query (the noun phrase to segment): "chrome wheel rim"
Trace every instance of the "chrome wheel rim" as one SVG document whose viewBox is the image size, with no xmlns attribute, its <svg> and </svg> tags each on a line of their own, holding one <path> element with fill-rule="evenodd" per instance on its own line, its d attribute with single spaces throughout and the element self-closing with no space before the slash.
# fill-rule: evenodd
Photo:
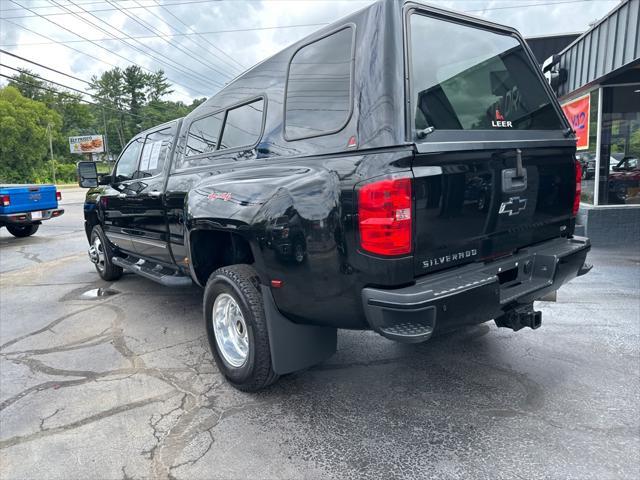
<svg viewBox="0 0 640 480">
<path fill-rule="evenodd" d="M 94 239 L 92 247 L 93 247 L 93 252 L 92 252 L 95 256 L 95 264 L 99 271 L 103 273 L 105 266 L 105 254 L 104 247 L 99 237 L 97 235 Z"/>
<path fill-rule="evenodd" d="M 248 355 L 249 343 L 247 328 L 245 320 L 241 310 L 238 304 L 232 296 L 226 293 L 221 293 L 215 300 L 213 307 L 212 323 L 218 350 L 226 362 L 232 366 L 238 368 L 245 364 Z"/>
</svg>

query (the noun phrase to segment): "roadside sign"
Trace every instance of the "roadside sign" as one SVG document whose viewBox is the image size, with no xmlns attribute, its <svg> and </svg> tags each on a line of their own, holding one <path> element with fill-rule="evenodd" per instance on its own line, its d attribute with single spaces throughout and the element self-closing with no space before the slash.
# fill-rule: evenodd
<svg viewBox="0 0 640 480">
<path fill-rule="evenodd" d="M 102 135 L 87 135 L 85 136 L 81 136 L 69 137 L 70 152 L 78 154 L 100 153 L 104 152 L 104 143 Z"/>
<path fill-rule="evenodd" d="M 588 94 L 583 96 L 562 105 L 563 110 L 573 129 L 576 133 L 577 141 L 577 150 L 589 150 L 589 125 L 590 103 L 590 94 Z"/>
</svg>

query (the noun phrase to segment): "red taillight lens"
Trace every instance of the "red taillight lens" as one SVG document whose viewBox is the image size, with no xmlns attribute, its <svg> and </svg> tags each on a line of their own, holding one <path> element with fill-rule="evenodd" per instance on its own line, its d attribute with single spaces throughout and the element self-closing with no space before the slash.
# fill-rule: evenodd
<svg viewBox="0 0 640 480">
<path fill-rule="evenodd" d="M 9 206 L 10 204 L 10 196 L 8 195 L 1 195 L 0 198 L 0 204 L 3 206 Z"/>
<path fill-rule="evenodd" d="M 367 184 L 361 187 L 358 192 L 358 206 L 360 245 L 363 250 L 380 255 L 398 255 L 409 254 L 412 249 L 412 184 L 410 178 L 390 179 Z"/>
<path fill-rule="evenodd" d="M 582 170 L 582 165 L 577 160 L 575 163 L 575 190 L 573 207 L 572 212 L 573 216 L 576 216 L 578 212 L 580 204 L 581 192 Z"/>
<path fill-rule="evenodd" d="M 60 191 L 56 191 L 56 197 L 57 201 L 61 201 L 62 197 L 61 193 Z"/>
</svg>

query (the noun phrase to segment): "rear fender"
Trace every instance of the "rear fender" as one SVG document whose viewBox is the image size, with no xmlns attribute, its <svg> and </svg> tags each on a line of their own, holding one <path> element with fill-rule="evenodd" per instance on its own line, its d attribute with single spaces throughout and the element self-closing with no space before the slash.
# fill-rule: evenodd
<svg viewBox="0 0 640 480">
<path fill-rule="evenodd" d="M 188 192 L 185 202 L 185 222 L 188 234 L 186 240 L 192 256 L 192 240 L 194 232 L 205 230 L 231 233 L 246 240 L 250 245 L 255 267 L 263 284 L 268 285 L 273 278 L 282 279 L 292 266 L 298 266 L 307 258 L 310 245 L 328 244 L 324 248 L 336 249 L 336 233 L 340 224 L 339 182 L 336 174 L 325 169 L 293 166 L 275 166 L 220 174 L 201 182 Z"/>
</svg>

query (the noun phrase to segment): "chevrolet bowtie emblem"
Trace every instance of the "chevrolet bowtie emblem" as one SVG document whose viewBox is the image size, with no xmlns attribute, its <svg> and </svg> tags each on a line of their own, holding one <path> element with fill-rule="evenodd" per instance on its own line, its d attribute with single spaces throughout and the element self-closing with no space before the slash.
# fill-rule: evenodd
<svg viewBox="0 0 640 480">
<path fill-rule="evenodd" d="M 499 214 L 507 214 L 511 216 L 517 215 L 526 209 L 527 204 L 527 200 L 519 197 L 511 197 L 508 201 L 504 202 L 500 205 Z"/>
</svg>

